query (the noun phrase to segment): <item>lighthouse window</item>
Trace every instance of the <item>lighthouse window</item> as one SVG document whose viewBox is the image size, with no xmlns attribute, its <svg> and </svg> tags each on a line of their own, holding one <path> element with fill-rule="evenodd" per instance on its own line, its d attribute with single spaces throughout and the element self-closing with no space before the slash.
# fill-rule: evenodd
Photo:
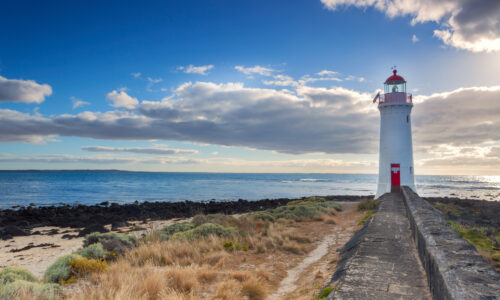
<svg viewBox="0 0 500 300">
<path fill-rule="evenodd" d="M 406 118 L 406 122 L 409 123 L 409 115 L 407 115 Z"/>
<path fill-rule="evenodd" d="M 413 174 L 413 167 L 410 166 L 409 170 L 410 174 Z"/>
</svg>

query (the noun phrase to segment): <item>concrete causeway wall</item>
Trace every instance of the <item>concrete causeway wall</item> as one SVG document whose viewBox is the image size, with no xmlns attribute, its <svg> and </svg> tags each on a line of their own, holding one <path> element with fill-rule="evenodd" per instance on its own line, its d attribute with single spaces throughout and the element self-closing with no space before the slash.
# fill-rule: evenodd
<svg viewBox="0 0 500 300">
<path fill-rule="evenodd" d="M 494 267 L 483 258 L 472 245 L 467 242 L 446 223 L 441 214 L 433 208 L 408 187 L 403 187 L 402 192 L 411 228 L 421 261 L 426 273 L 431 292 L 434 299 L 500 299 L 500 274 L 495 271 Z"/>
</svg>

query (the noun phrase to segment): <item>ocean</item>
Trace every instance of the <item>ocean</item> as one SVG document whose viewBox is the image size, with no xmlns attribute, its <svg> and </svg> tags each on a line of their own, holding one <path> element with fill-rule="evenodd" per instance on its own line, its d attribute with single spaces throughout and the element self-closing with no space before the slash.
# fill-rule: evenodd
<svg viewBox="0 0 500 300">
<path fill-rule="evenodd" d="M 69 172 L 54 172 L 35 171 L 31 172 L 0 172 L 0 208 L 7 208 L 15 206 L 26 206 L 33 203 L 39 206 L 67 204 L 83 204 L 90 205 L 107 201 L 122 204 L 137 201 L 205 201 L 214 199 L 220 201 L 243 199 L 252 200 L 267 198 L 292 198 L 315 195 L 373 195 L 376 189 L 377 175 L 357 174 L 280 174 L 216 173 L 161 173 L 108 171 L 104 172 L 81 171 Z M 440 197 L 444 196 L 495 201 L 500 201 L 500 176 L 437 176 L 417 175 L 416 179 L 418 195 Z"/>
</svg>

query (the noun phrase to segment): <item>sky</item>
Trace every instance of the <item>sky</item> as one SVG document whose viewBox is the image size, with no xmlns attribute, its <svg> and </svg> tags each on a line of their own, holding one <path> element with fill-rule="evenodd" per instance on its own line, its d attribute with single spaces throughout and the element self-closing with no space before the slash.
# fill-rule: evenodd
<svg viewBox="0 0 500 300">
<path fill-rule="evenodd" d="M 145 171 L 357 173 L 376 173 L 378 169 L 379 111 L 371 101 L 395 67 L 407 82 L 408 91 L 413 94 L 412 130 L 416 174 L 469 175 L 500 175 L 500 0 L 348 0 L 244 1 L 20 1 L 2 2 L 0 12 L 0 169 L 113 169 Z"/>
</svg>

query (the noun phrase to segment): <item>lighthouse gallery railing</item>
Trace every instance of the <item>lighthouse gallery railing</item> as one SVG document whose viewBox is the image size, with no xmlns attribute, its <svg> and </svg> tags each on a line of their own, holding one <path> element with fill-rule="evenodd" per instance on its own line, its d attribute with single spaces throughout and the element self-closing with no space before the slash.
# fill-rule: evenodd
<svg viewBox="0 0 500 300">
<path fill-rule="evenodd" d="M 379 99 L 379 103 L 412 103 L 412 94 L 403 92 L 391 92 L 393 93 L 382 94 Z"/>
</svg>

